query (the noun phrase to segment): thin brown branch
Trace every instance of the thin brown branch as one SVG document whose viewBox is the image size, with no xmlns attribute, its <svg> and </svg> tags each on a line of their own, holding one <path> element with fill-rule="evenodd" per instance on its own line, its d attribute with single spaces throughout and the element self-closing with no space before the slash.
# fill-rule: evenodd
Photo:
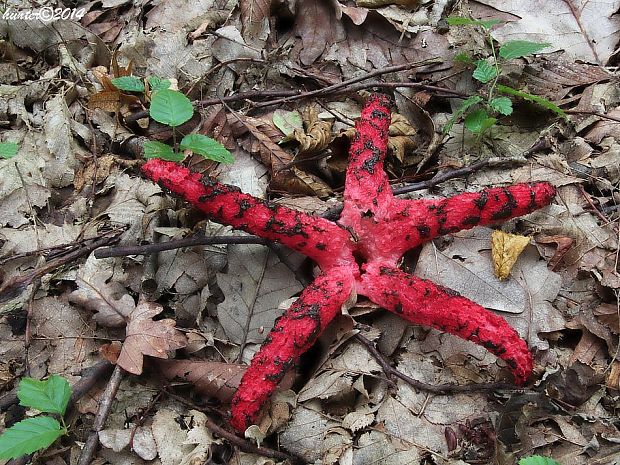
<svg viewBox="0 0 620 465">
<path fill-rule="evenodd" d="M 605 119 L 617 122 L 620 122 L 620 117 L 612 116 L 607 114 L 594 111 L 578 110 L 564 110 L 565 113 L 570 114 L 583 114 L 596 116 Z"/>
<path fill-rule="evenodd" d="M 359 342 L 364 345 L 369 352 L 379 363 L 388 378 L 396 377 L 402 380 L 414 388 L 419 390 L 433 393 L 439 395 L 444 395 L 458 393 L 463 393 L 500 390 L 525 391 L 529 389 L 517 388 L 513 384 L 501 383 L 484 383 L 463 385 L 451 384 L 447 384 L 433 385 L 416 380 L 403 373 L 392 366 L 378 350 L 370 340 L 359 333 L 353 337 Z"/>
<path fill-rule="evenodd" d="M 105 389 L 99 401 L 99 406 L 92 429 L 83 447 L 78 461 L 78 465 L 87 465 L 91 464 L 95 453 L 99 443 L 99 433 L 103 428 L 110 413 L 113 402 L 121 382 L 126 372 L 117 365 L 116 365 Z"/>
<path fill-rule="evenodd" d="M 203 245 L 228 244 L 257 244 L 268 245 L 270 241 L 253 236 L 214 236 L 210 237 L 202 236 L 196 236 L 187 238 L 137 246 L 103 247 L 95 251 L 94 255 L 97 259 L 112 257 L 135 255 L 148 255 L 167 250 Z"/>
<path fill-rule="evenodd" d="M 281 98 L 276 100 L 261 103 L 254 106 L 255 109 L 270 106 L 283 104 L 302 99 L 318 96 L 322 96 L 335 93 L 343 89 L 348 88 L 352 85 L 365 80 L 390 73 L 403 71 L 423 66 L 440 63 L 441 61 L 438 57 L 425 60 L 387 67 L 375 70 L 366 74 L 337 83 L 333 85 L 310 91 L 304 92 L 294 96 Z"/>
<path fill-rule="evenodd" d="M 232 445 L 237 446 L 242 452 L 251 453 L 281 461 L 288 460 L 294 463 L 302 464 L 307 463 L 303 458 L 295 455 L 291 455 L 265 447 L 258 447 L 243 439 L 218 425 L 207 417 L 205 425 L 211 432 L 229 441 Z M 193 409 L 207 414 L 212 413 L 207 410 L 176 394 L 166 391 L 169 396 Z"/>
<path fill-rule="evenodd" d="M 111 236 L 98 238 L 89 243 L 83 245 L 37 268 L 33 271 L 20 275 L 15 276 L 0 284 L 0 303 L 5 302 L 16 297 L 29 285 L 35 280 L 66 264 L 71 263 L 83 256 L 87 255 L 94 250 L 103 246 L 117 241 L 119 236 L 117 232 Z"/>
</svg>

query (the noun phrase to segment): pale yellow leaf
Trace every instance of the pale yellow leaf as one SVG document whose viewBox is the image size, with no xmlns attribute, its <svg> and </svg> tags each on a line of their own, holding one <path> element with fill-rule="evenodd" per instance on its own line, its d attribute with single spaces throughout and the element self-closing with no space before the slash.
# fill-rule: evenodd
<svg viewBox="0 0 620 465">
<path fill-rule="evenodd" d="M 491 237 L 492 247 L 492 258 L 495 275 L 501 280 L 506 279 L 509 275 L 520 254 L 530 242 L 529 237 L 506 233 L 500 230 L 494 230 Z"/>
</svg>

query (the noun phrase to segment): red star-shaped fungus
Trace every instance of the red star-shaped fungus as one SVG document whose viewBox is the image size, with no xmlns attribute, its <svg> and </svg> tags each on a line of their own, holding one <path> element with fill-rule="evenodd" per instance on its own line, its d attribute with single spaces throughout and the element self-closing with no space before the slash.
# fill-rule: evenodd
<svg viewBox="0 0 620 465">
<path fill-rule="evenodd" d="M 301 294 L 299 298 L 278 320 L 249 367 L 232 402 L 232 425 L 241 432 L 257 420 L 261 409 L 285 374 L 312 345 L 352 294 L 365 296 L 375 303 L 414 324 L 433 327 L 479 344 L 506 362 L 519 383 L 525 382 L 532 370 L 532 357 L 525 343 L 504 319 L 452 291 L 399 270 L 396 264 L 404 253 L 438 236 L 527 214 L 550 203 L 555 194 L 555 188 L 548 183 L 520 184 L 499 188 L 489 188 L 477 193 L 467 193 L 437 200 L 401 200 L 393 196 L 383 164 L 386 153 L 390 120 L 389 100 L 377 94 L 369 99 L 356 126 L 357 131 L 351 146 L 344 193 L 344 207 L 340 219 L 335 222 L 261 200 L 173 163 L 155 159 L 148 161 L 142 168 L 146 176 L 196 206 L 213 220 L 283 244 L 313 259 L 320 267 L 321 273 Z"/>
</svg>

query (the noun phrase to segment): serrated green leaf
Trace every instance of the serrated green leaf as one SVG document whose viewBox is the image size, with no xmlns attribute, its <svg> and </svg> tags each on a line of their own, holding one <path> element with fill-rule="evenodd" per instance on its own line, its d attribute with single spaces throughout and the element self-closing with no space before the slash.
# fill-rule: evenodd
<svg viewBox="0 0 620 465">
<path fill-rule="evenodd" d="M 537 455 L 536 455 L 524 458 L 519 461 L 519 465 L 560 465 L 558 462 L 551 458 Z"/>
<path fill-rule="evenodd" d="M 142 80 L 134 76 L 125 76 L 111 79 L 112 84 L 118 89 L 123 91 L 134 92 L 144 92 L 145 88 Z"/>
<path fill-rule="evenodd" d="M 512 114 L 513 110 L 512 105 L 512 101 L 507 97 L 497 97 L 492 99 L 489 103 L 490 107 L 495 111 L 503 115 L 508 115 Z"/>
<path fill-rule="evenodd" d="M 152 93 L 154 93 L 160 90 L 168 89 L 171 85 L 171 81 L 167 79 L 163 79 L 156 76 L 151 76 L 146 80 L 148 80 L 149 86 Z"/>
<path fill-rule="evenodd" d="M 231 153 L 221 144 L 217 141 L 204 135 L 198 134 L 189 134 L 182 139 L 180 146 L 182 150 L 190 150 L 208 159 L 223 163 L 233 163 L 234 159 Z"/>
<path fill-rule="evenodd" d="M 57 439 L 66 433 L 66 429 L 62 428 L 58 421 L 50 417 L 44 416 L 32 417 L 19 422 L 6 430 L 0 437 L 0 459 L 14 459 L 48 447 Z"/>
<path fill-rule="evenodd" d="M 172 147 L 164 143 L 157 141 L 146 141 L 143 145 L 144 156 L 146 159 L 157 158 L 169 161 L 179 162 L 184 159 L 184 154 L 175 152 Z"/>
<path fill-rule="evenodd" d="M 476 20 L 468 18 L 462 17 L 449 17 L 445 20 L 447 20 L 448 25 L 453 26 L 465 26 L 463 25 L 479 26 L 488 29 L 495 25 L 504 22 L 498 19 L 484 20 Z"/>
<path fill-rule="evenodd" d="M 37 409 L 42 412 L 55 413 L 63 415 L 71 395 L 71 387 L 66 379 L 57 375 L 52 375 L 46 380 L 41 381 L 31 378 L 24 378 L 20 381 L 17 395 L 20 401 L 20 405 Z"/>
<path fill-rule="evenodd" d="M 550 43 L 541 43 L 519 40 L 505 42 L 500 48 L 499 53 L 500 57 L 507 60 L 534 54 L 550 46 Z"/>
<path fill-rule="evenodd" d="M 449 132 L 456 121 L 459 118 L 471 107 L 476 104 L 482 101 L 482 97 L 475 95 L 464 100 L 461 104 L 456 110 L 453 115 L 447 123 L 443 130 L 443 134 L 447 134 Z"/>
<path fill-rule="evenodd" d="M 500 92 L 520 97 L 524 99 L 535 103 L 549 110 L 566 119 L 568 118 L 565 112 L 557 106 L 548 100 L 544 98 L 515 89 L 511 87 L 502 85 L 498 85 L 496 89 Z"/>
<path fill-rule="evenodd" d="M 482 109 L 478 109 L 471 112 L 465 117 L 464 124 L 466 128 L 470 131 L 475 134 L 482 134 L 486 130 L 495 124 L 497 120 L 494 118 L 489 117 L 486 111 Z"/>
<path fill-rule="evenodd" d="M 472 75 L 473 78 L 483 83 L 486 83 L 494 79 L 497 75 L 497 68 L 491 65 L 485 60 L 477 60 L 476 63 L 476 67 L 473 72 Z"/>
<path fill-rule="evenodd" d="M 18 144 L 13 142 L 0 142 L 0 158 L 7 159 L 12 158 L 17 155 L 19 148 Z"/>
<path fill-rule="evenodd" d="M 280 109 L 275 109 L 272 119 L 275 126 L 288 138 L 292 137 L 295 129 L 303 130 L 303 123 L 301 115 L 298 111 L 288 111 Z"/>
<path fill-rule="evenodd" d="M 180 92 L 167 89 L 164 89 L 157 92 L 153 95 L 149 112 L 151 118 L 160 123 L 175 127 L 187 122 L 192 117 L 194 110 L 190 100 Z"/>
</svg>

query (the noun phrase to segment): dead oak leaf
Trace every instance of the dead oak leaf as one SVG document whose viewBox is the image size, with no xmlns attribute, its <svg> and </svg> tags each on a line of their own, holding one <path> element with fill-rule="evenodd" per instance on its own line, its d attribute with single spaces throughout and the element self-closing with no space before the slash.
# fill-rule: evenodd
<svg viewBox="0 0 620 465">
<path fill-rule="evenodd" d="M 168 358 L 168 352 L 177 349 L 185 347 L 187 343 L 185 335 L 175 328 L 175 321 L 171 319 L 165 319 L 156 321 L 152 319 L 163 310 L 163 306 L 150 302 L 144 302 L 139 304 L 131 314 L 126 330 L 126 338 L 123 344 L 117 363 L 120 367 L 133 374 L 141 374 L 143 369 L 143 355 L 164 359 Z"/>
</svg>

